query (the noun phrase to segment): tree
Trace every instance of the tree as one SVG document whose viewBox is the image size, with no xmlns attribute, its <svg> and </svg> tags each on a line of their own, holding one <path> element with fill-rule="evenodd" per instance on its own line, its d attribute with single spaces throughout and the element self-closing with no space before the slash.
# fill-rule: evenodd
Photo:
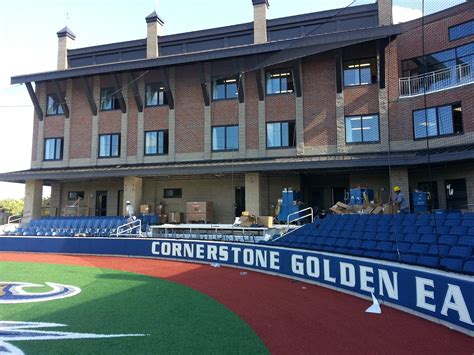
<svg viewBox="0 0 474 355">
<path fill-rule="evenodd" d="M 1 200 L 0 201 L 0 210 L 3 209 L 7 212 L 11 213 L 13 215 L 23 214 L 24 204 L 24 199 L 3 199 Z"/>
</svg>

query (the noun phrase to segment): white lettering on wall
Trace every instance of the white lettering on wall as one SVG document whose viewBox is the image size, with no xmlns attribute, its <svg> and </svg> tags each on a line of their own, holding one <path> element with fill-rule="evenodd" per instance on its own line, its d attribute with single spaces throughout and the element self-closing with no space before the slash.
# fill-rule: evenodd
<svg viewBox="0 0 474 355">
<path fill-rule="evenodd" d="M 427 285 L 434 289 L 434 282 L 433 280 L 420 277 L 415 277 L 416 283 L 416 306 L 430 311 L 435 312 L 436 306 L 432 304 L 427 303 L 426 300 L 427 298 L 434 299 L 434 291 L 430 291 L 426 289 Z"/>
<path fill-rule="evenodd" d="M 323 260 L 324 268 L 324 280 L 328 281 L 329 282 L 334 283 L 336 282 L 336 278 L 331 276 L 330 273 L 330 261 L 326 259 Z"/>
<path fill-rule="evenodd" d="M 303 275 L 304 275 L 304 270 L 303 257 L 302 255 L 294 254 L 291 257 L 291 269 L 294 274 Z"/>
<path fill-rule="evenodd" d="M 448 288 L 443 304 L 441 312 L 442 315 L 447 316 L 448 310 L 453 310 L 459 314 L 459 320 L 470 325 L 474 325 L 471 318 L 466 304 L 463 295 L 459 286 L 450 284 L 448 282 Z M 473 301 L 472 297 L 470 301 Z"/>
<path fill-rule="evenodd" d="M 373 286 L 369 286 L 369 283 L 373 285 L 373 275 L 372 277 L 373 272 L 373 268 L 371 267 L 363 266 L 359 266 L 360 278 L 360 288 L 361 290 L 369 292 L 374 293 L 374 288 Z"/>
<path fill-rule="evenodd" d="M 340 283 L 345 286 L 352 287 L 354 287 L 356 284 L 355 271 L 355 267 L 351 264 L 343 262 L 340 262 L 340 279 L 341 277 Z"/>
<path fill-rule="evenodd" d="M 396 272 L 392 272 L 393 276 L 393 280 L 391 279 L 388 271 L 386 270 L 380 269 L 378 270 L 379 280 L 379 293 L 382 297 L 384 294 L 384 288 L 385 288 L 387 292 L 387 296 L 393 299 L 398 300 L 398 273 Z"/>
</svg>

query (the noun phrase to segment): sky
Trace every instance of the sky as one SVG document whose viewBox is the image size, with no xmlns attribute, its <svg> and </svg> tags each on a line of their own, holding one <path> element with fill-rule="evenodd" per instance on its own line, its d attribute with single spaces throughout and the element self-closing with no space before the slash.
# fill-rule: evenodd
<svg viewBox="0 0 474 355">
<path fill-rule="evenodd" d="M 2 49 L 0 57 L 0 173 L 30 169 L 33 120 L 33 107 L 24 85 L 10 85 L 10 76 L 55 70 L 57 62 L 57 32 L 67 25 L 76 36 L 74 47 L 78 48 L 123 41 L 146 38 L 146 24 L 144 18 L 154 10 L 164 22 L 164 35 L 249 22 L 253 20 L 252 0 L 137 0 L 133 1 L 117 0 L 18 0 L 18 1 L 0 1 L 0 45 Z M 270 6 L 268 13 L 269 19 L 325 10 L 375 2 L 371 0 L 269 0 Z M 405 20 L 420 17 L 421 0 L 394 0 L 394 17 Z M 0 183 L 0 198 L 22 198 L 24 194 L 24 184 Z M 433 11 L 462 2 L 462 0 L 426 0 L 426 10 Z M 48 190 L 44 190 L 44 195 L 48 195 Z"/>
</svg>

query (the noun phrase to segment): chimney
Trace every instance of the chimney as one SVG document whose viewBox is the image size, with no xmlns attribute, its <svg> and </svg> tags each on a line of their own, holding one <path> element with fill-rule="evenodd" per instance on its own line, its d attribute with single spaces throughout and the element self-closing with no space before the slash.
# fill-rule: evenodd
<svg viewBox="0 0 474 355">
<path fill-rule="evenodd" d="M 68 57 L 67 52 L 76 37 L 70 29 L 66 26 L 57 33 L 58 39 L 58 53 L 57 70 L 63 70 L 68 68 Z"/>
<path fill-rule="evenodd" d="M 387 26 L 392 24 L 392 0 L 377 0 L 378 10 L 378 20 L 379 26 Z"/>
<path fill-rule="evenodd" d="M 159 56 L 158 37 L 162 35 L 164 22 L 159 18 L 155 11 L 154 11 L 144 19 L 147 21 L 147 58 L 155 58 Z"/>
<path fill-rule="evenodd" d="M 254 44 L 264 43 L 267 42 L 267 26 L 266 15 L 269 4 L 268 0 L 252 0 L 254 11 Z"/>
</svg>

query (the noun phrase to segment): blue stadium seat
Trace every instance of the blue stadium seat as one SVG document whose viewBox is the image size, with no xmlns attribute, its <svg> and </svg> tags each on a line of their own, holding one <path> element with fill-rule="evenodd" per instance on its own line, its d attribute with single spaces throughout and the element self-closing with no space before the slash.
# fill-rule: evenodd
<svg viewBox="0 0 474 355">
<path fill-rule="evenodd" d="M 415 264 L 417 260 L 417 255 L 408 253 L 400 253 L 400 258 L 401 262 L 411 264 Z"/>
<path fill-rule="evenodd" d="M 398 259 L 398 254 L 396 252 L 390 251 L 383 252 L 380 254 L 380 258 L 387 260 L 393 261 L 397 261 Z"/>
<path fill-rule="evenodd" d="M 468 235 L 470 235 L 474 236 L 474 227 L 470 227 L 467 232 Z"/>
<path fill-rule="evenodd" d="M 403 233 L 417 233 L 417 227 L 414 225 L 406 225 L 403 229 Z"/>
<path fill-rule="evenodd" d="M 378 242 L 375 248 L 375 250 L 382 252 L 385 252 L 392 251 L 393 246 L 393 242 L 387 241 L 382 241 Z"/>
<path fill-rule="evenodd" d="M 410 249 L 410 253 L 420 255 L 422 255 L 427 254 L 430 246 L 429 244 L 419 243 L 413 243 Z"/>
<path fill-rule="evenodd" d="M 454 235 L 458 235 L 458 236 L 467 234 L 466 233 L 468 228 L 466 227 L 459 226 L 457 227 L 451 227 L 449 234 Z"/>
<path fill-rule="evenodd" d="M 457 245 L 459 246 L 452 246 L 449 251 L 448 256 L 453 257 L 468 258 L 473 256 L 472 252 L 473 248 L 469 246 Z"/>
<path fill-rule="evenodd" d="M 393 245 L 393 251 L 400 251 L 400 253 L 404 252 L 408 252 L 411 247 L 411 243 L 407 242 L 395 242 Z"/>
<path fill-rule="evenodd" d="M 474 236 L 468 235 L 463 235 L 465 236 L 460 236 L 458 240 L 458 244 L 461 245 L 469 246 L 474 247 Z"/>
<path fill-rule="evenodd" d="M 461 272 L 463 268 L 463 260 L 458 258 L 442 258 L 439 265 L 450 271 Z"/>
<path fill-rule="evenodd" d="M 420 239 L 420 235 L 416 233 L 407 233 L 404 238 L 403 240 L 407 242 L 415 243 L 419 241 Z"/>
<path fill-rule="evenodd" d="M 362 244 L 362 240 L 360 239 L 350 239 L 347 245 L 348 248 L 351 249 L 356 249 L 360 248 L 361 244 Z"/>
<path fill-rule="evenodd" d="M 363 239 L 366 240 L 375 240 L 376 238 L 376 233 L 372 231 L 370 232 L 365 232 L 363 236 Z"/>
<path fill-rule="evenodd" d="M 360 248 L 366 250 L 373 250 L 375 247 L 377 243 L 375 240 L 364 240 L 361 245 Z"/>
<path fill-rule="evenodd" d="M 439 259 L 437 256 L 423 255 L 419 255 L 416 262 L 419 265 L 428 267 L 432 267 L 435 268 L 439 266 Z"/>
<path fill-rule="evenodd" d="M 433 234 L 423 234 L 420 239 L 421 244 L 422 243 L 433 244 L 438 243 L 438 236 Z"/>
<path fill-rule="evenodd" d="M 463 272 L 471 274 L 474 274 L 474 258 L 470 258 L 464 262 L 463 268 Z"/>
<path fill-rule="evenodd" d="M 466 227 L 474 227 L 474 219 L 463 219 L 462 223 L 461 221 L 461 226 Z"/>
<path fill-rule="evenodd" d="M 417 233 L 422 234 L 432 234 L 433 232 L 433 227 L 429 226 L 419 226 L 417 230 Z"/>
<path fill-rule="evenodd" d="M 442 244 L 449 245 L 453 245 L 457 244 L 458 236 L 454 235 L 441 235 L 439 238 L 439 243 Z"/>
<path fill-rule="evenodd" d="M 440 244 L 434 244 L 436 245 L 431 245 L 428 251 L 428 254 L 431 255 L 438 255 L 443 257 L 444 256 L 448 255 L 450 247 L 451 246 Z"/>
<path fill-rule="evenodd" d="M 365 257 L 374 258 L 379 258 L 381 253 L 379 251 L 371 250 L 367 250 L 369 251 L 364 251 L 362 255 Z"/>
<path fill-rule="evenodd" d="M 444 224 L 444 226 L 449 227 L 453 227 L 460 226 L 461 220 L 462 219 L 447 219 Z"/>
</svg>

